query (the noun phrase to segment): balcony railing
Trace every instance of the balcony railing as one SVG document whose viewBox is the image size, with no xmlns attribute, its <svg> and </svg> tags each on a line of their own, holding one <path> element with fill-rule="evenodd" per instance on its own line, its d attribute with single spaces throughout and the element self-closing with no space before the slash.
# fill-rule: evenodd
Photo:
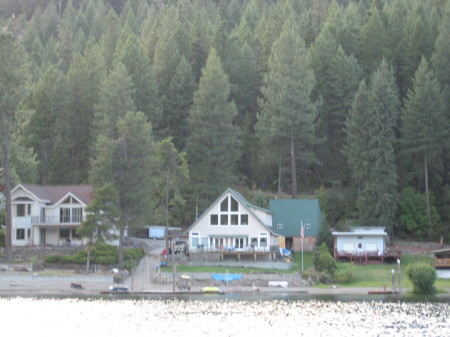
<svg viewBox="0 0 450 337">
<path fill-rule="evenodd" d="M 44 224 L 54 225 L 58 224 L 79 224 L 84 220 L 84 216 L 75 215 L 71 215 L 73 216 L 47 216 L 43 217 L 37 216 L 32 216 L 31 218 L 31 222 L 33 225 Z"/>
</svg>

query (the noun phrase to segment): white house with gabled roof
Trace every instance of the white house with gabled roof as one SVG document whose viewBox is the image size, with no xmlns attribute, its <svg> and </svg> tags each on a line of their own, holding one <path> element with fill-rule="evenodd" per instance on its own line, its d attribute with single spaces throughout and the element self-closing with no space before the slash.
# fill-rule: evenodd
<svg viewBox="0 0 450 337">
<path fill-rule="evenodd" d="M 84 243 L 82 239 L 76 234 L 76 230 L 85 218 L 85 208 L 91 203 L 93 192 L 93 188 L 88 185 L 71 185 L 49 186 L 26 184 L 20 184 L 11 191 L 12 210 L 12 246 L 60 245 L 71 244 L 80 245 Z"/>
<path fill-rule="evenodd" d="M 189 251 L 193 252 L 202 250 L 206 251 L 230 250 L 243 251 L 249 250 L 260 251 L 270 251 L 270 247 L 277 245 L 277 235 L 272 226 L 272 215 L 269 210 L 250 204 L 240 193 L 231 189 L 227 189 L 186 231 L 188 235 Z"/>
</svg>

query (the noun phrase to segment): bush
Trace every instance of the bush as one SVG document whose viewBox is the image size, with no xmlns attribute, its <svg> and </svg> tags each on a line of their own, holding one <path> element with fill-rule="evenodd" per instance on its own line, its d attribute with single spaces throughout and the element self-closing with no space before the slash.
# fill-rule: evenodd
<svg viewBox="0 0 450 337">
<path fill-rule="evenodd" d="M 352 281 L 354 277 L 353 272 L 353 266 L 351 265 L 346 265 L 346 266 L 335 271 L 333 278 L 334 278 L 334 282 L 339 283 L 348 283 Z"/>
<path fill-rule="evenodd" d="M 124 259 L 127 260 L 135 259 L 138 260 L 142 258 L 145 254 L 145 253 L 144 249 L 140 248 L 130 248 L 132 249 L 128 249 L 124 250 Z"/>
<path fill-rule="evenodd" d="M 59 255 L 49 255 L 51 256 L 47 256 L 44 258 L 44 262 L 49 263 L 60 263 L 61 261 L 61 256 Z"/>
<path fill-rule="evenodd" d="M 431 294 L 435 292 L 434 283 L 437 277 L 436 272 L 434 267 L 428 264 L 424 263 L 414 263 L 408 267 L 407 271 L 407 275 L 410 280 L 413 284 L 413 292 L 419 294 Z"/>
<path fill-rule="evenodd" d="M 333 275 L 337 267 L 336 263 L 334 259 L 329 252 L 326 244 L 322 243 L 319 248 L 319 249 L 314 252 L 313 255 L 313 263 L 316 270 L 320 272 L 326 272 L 332 275 Z"/>
<path fill-rule="evenodd" d="M 136 267 L 137 266 L 137 262 L 132 260 L 129 260 L 124 262 L 119 265 L 119 270 L 126 270 L 130 272 L 131 274 L 132 269 Z"/>
<path fill-rule="evenodd" d="M 82 250 L 80 250 L 73 255 L 67 256 L 61 256 L 61 261 L 59 261 L 63 264 L 84 264 L 86 263 L 87 253 Z"/>
<path fill-rule="evenodd" d="M 0 226 L 0 247 L 5 247 L 6 245 L 6 237 L 5 232 Z"/>
</svg>

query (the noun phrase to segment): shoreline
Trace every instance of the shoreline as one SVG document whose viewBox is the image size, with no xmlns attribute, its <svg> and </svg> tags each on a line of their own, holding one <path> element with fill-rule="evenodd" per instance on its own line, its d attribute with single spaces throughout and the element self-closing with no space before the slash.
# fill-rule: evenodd
<svg viewBox="0 0 450 337">
<path fill-rule="evenodd" d="M 30 272 L 0 272 L 0 296 L 41 296 L 85 296 L 110 295 L 114 296 L 129 295 L 177 295 L 202 294 L 202 290 L 203 286 L 191 286 L 190 291 L 174 289 L 173 284 L 152 284 L 148 285 L 144 288 L 131 287 L 129 278 L 125 284 L 113 284 L 113 278 L 111 273 L 100 273 L 88 275 L 77 274 L 60 276 L 42 276 L 36 273 Z M 377 294 L 395 296 L 403 296 L 409 294 L 409 289 L 402 289 L 402 294 L 394 293 L 390 293 L 390 289 L 386 289 L 386 294 L 382 287 L 339 287 L 341 286 L 327 288 L 307 287 L 252 287 L 231 285 L 227 288 L 225 284 L 219 287 L 224 294 L 268 295 L 273 294 L 294 294 L 317 295 L 367 295 L 371 292 L 376 292 Z M 109 287 L 113 285 L 119 287 L 128 286 L 129 291 L 122 293 L 104 293 L 110 291 Z M 450 296 L 449 293 L 436 295 Z"/>
</svg>

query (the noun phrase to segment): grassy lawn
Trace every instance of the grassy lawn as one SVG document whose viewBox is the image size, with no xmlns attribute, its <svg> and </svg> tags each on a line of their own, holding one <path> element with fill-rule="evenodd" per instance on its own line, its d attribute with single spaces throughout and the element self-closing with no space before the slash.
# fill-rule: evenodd
<svg viewBox="0 0 450 337">
<path fill-rule="evenodd" d="M 301 252 L 297 252 L 294 257 L 294 265 L 292 269 L 288 270 L 269 269 L 255 268 L 231 267 L 200 266 L 177 266 L 177 272 L 192 273 L 198 272 L 213 273 L 226 273 L 228 270 L 228 273 L 242 273 L 242 274 L 258 272 L 273 273 L 283 273 L 290 274 L 301 271 L 302 265 L 302 257 Z M 313 266 L 312 257 L 312 252 L 305 252 L 303 258 L 303 266 L 304 270 L 305 270 Z M 172 271 L 172 267 L 170 266 L 165 270 Z"/>
<path fill-rule="evenodd" d="M 344 287 L 367 287 L 383 289 L 385 284 L 388 291 L 392 288 L 392 269 L 395 270 L 396 283 L 398 283 L 398 268 L 397 264 L 384 264 L 362 265 L 352 264 L 354 278 L 353 282 L 338 285 Z M 243 273 L 243 274 L 255 272 L 278 273 L 292 273 L 301 271 L 302 265 L 302 253 L 298 251 L 294 257 L 294 267 L 290 270 L 263 269 L 253 268 L 219 267 L 207 266 L 177 266 L 177 272 L 182 272 L 186 273 L 191 272 L 220 273 Z M 402 288 L 408 288 L 412 289 L 412 285 L 407 276 L 406 272 L 408 265 L 418 262 L 433 263 L 433 258 L 424 256 L 410 255 L 403 255 L 401 259 L 401 276 Z M 304 252 L 303 259 L 303 269 L 306 270 L 313 266 L 312 256 L 312 252 Z M 439 292 L 445 291 L 445 287 L 450 289 L 450 279 L 438 279 L 435 284 Z M 316 287 L 329 288 L 334 284 L 321 284 Z M 338 263 L 338 268 L 344 268 L 348 266 L 348 263 Z M 170 265 L 168 270 L 171 270 Z"/>
</svg>

